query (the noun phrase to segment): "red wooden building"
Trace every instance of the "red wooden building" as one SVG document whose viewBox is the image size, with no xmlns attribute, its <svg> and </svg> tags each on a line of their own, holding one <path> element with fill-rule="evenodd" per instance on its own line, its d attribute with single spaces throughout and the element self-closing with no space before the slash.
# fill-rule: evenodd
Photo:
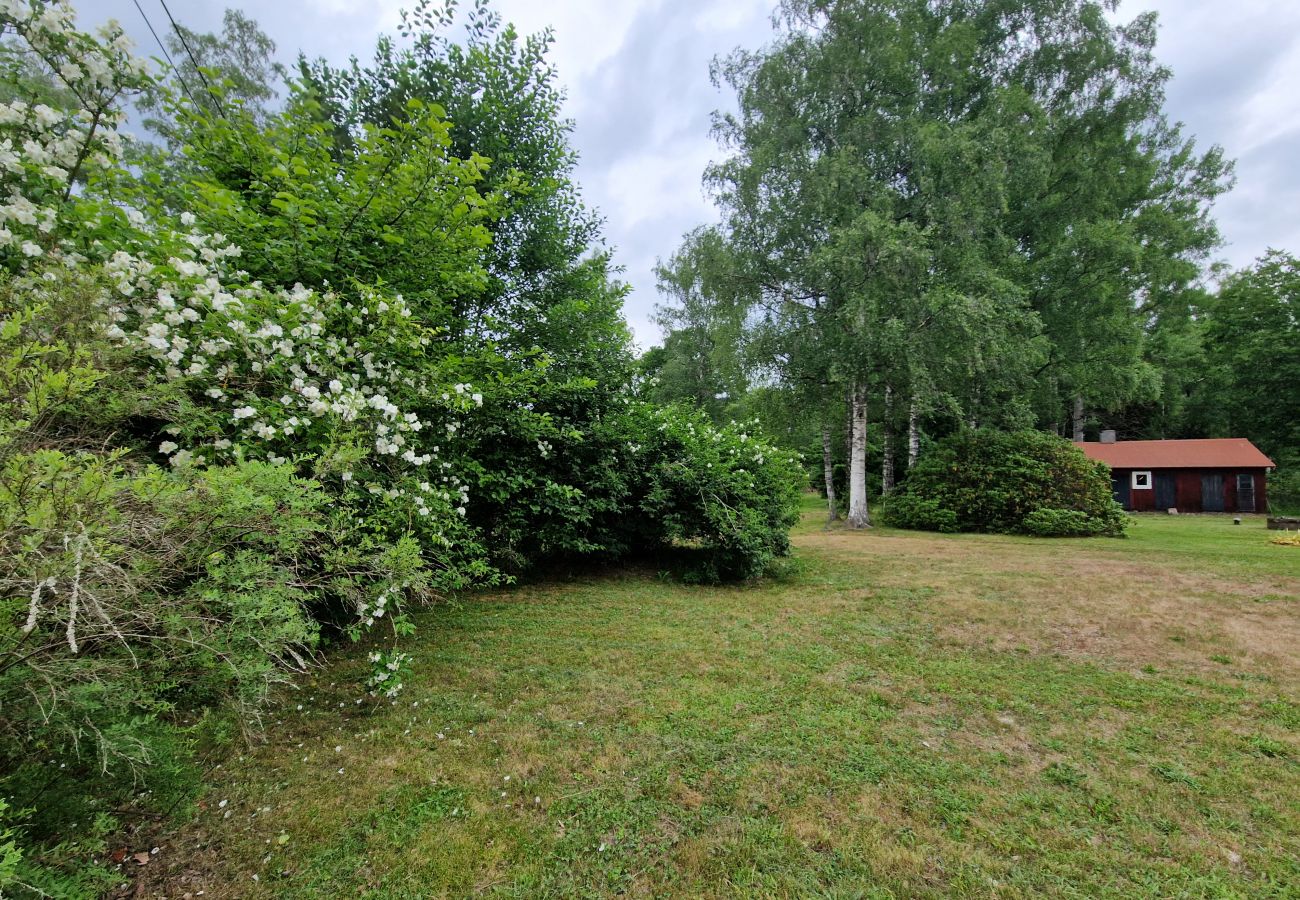
<svg viewBox="0 0 1300 900">
<path fill-rule="evenodd" d="M 1114 432 L 1103 432 L 1101 442 L 1076 442 L 1088 457 L 1106 464 L 1111 470 L 1115 498 L 1125 509 L 1141 511 L 1176 509 L 1180 512 L 1262 512 L 1267 510 L 1266 473 L 1275 464 L 1245 438 L 1178 440 L 1115 441 Z"/>
</svg>

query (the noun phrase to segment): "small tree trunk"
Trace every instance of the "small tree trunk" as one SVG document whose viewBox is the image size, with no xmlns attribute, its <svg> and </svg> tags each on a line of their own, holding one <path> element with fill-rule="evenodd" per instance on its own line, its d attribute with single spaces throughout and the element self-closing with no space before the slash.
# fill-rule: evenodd
<svg viewBox="0 0 1300 900">
<path fill-rule="evenodd" d="M 1073 440 L 1077 442 L 1084 442 L 1084 403 L 1081 396 L 1076 396 L 1073 401 L 1072 422 Z"/>
<path fill-rule="evenodd" d="M 914 399 L 909 408 L 908 433 L 908 470 L 914 467 L 919 456 L 920 437 L 919 432 L 919 411 Z"/>
<path fill-rule="evenodd" d="M 853 438 L 854 434 L 853 415 L 853 390 L 851 389 L 846 393 L 845 402 L 846 419 L 844 423 L 845 429 L 845 456 L 846 460 L 851 460 L 853 455 Z"/>
<path fill-rule="evenodd" d="M 823 461 L 826 497 L 828 504 L 828 522 L 835 522 L 838 518 L 838 514 L 834 482 L 834 474 L 831 431 L 828 423 L 823 422 L 822 429 Z"/>
<path fill-rule="evenodd" d="M 866 468 L 867 421 L 867 405 L 865 385 L 860 382 L 855 382 L 851 400 L 851 418 L 850 491 L 847 521 L 849 526 L 856 529 L 871 527 L 867 497 Z"/>
<path fill-rule="evenodd" d="M 895 486 L 894 450 L 894 433 L 892 421 L 893 393 L 891 386 L 887 385 L 884 388 L 884 416 L 882 424 L 882 440 L 883 450 L 882 473 L 882 494 L 889 494 Z"/>
</svg>

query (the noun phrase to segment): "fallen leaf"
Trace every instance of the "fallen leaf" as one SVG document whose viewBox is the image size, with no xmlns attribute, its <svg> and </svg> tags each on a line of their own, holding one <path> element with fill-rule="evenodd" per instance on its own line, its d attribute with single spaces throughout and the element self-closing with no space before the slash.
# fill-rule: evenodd
<svg viewBox="0 0 1300 900">
<path fill-rule="evenodd" d="M 151 854 L 147 852 L 141 852 L 134 854 L 133 859 L 141 866 L 147 865 L 151 858 Z"/>
</svg>

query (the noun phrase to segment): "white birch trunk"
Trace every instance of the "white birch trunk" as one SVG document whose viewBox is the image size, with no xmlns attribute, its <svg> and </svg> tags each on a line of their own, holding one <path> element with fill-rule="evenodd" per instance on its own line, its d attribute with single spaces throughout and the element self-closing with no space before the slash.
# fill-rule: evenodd
<svg viewBox="0 0 1300 900">
<path fill-rule="evenodd" d="M 1084 439 L 1084 403 L 1081 396 L 1076 396 L 1073 403 L 1072 420 L 1073 440 L 1081 443 Z"/>
<path fill-rule="evenodd" d="M 829 425 L 823 422 L 822 428 L 823 462 L 826 496 L 828 504 L 828 521 L 833 522 L 838 519 L 838 515 L 834 483 L 833 459 L 831 433 Z"/>
<path fill-rule="evenodd" d="M 867 405 L 865 385 L 860 382 L 854 384 L 851 401 L 851 442 L 849 491 L 849 506 L 847 520 L 849 526 L 854 529 L 871 527 L 867 496 L 866 464 L 867 424 Z"/>
<path fill-rule="evenodd" d="M 884 389 L 884 415 L 882 427 L 883 460 L 882 465 L 882 494 L 888 494 L 894 489 L 895 483 L 894 450 L 894 431 L 892 421 L 893 391 L 891 386 L 886 385 Z"/>
<path fill-rule="evenodd" d="M 910 405 L 909 409 L 908 432 L 908 470 L 914 467 L 919 456 L 920 437 L 919 432 L 919 413 L 917 405 L 914 400 Z"/>
</svg>

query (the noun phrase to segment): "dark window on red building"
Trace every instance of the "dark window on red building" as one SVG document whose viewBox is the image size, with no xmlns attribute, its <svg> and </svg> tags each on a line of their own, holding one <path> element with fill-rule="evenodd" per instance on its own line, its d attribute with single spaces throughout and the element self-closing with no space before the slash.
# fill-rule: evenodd
<svg viewBox="0 0 1300 900">
<path fill-rule="evenodd" d="M 1256 512 L 1256 506 L 1254 492 L 1254 476 L 1249 474 L 1238 474 L 1236 478 L 1237 486 L 1237 512 Z"/>
</svg>

